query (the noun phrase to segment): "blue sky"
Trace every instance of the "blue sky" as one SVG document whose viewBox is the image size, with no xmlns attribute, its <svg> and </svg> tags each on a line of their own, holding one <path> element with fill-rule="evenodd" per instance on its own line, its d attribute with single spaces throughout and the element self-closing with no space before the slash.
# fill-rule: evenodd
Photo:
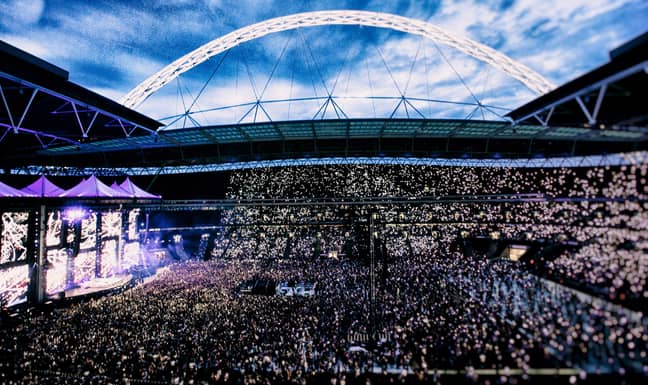
<svg viewBox="0 0 648 385">
<path fill-rule="evenodd" d="M 69 71 L 71 80 L 117 100 L 150 75 L 197 47 L 234 30 L 269 18 L 315 10 L 352 9 L 392 13 L 429 22 L 455 34 L 462 35 L 492 47 L 531 68 L 555 84 L 561 84 L 606 62 L 610 50 L 648 29 L 648 2 L 641 0 L 561 0 L 357 1 L 208 0 L 204 1 L 168 0 L 155 1 L 5 0 L 0 3 L 0 39 L 45 59 Z M 211 74 L 212 79 L 192 108 L 194 120 L 182 118 L 171 126 L 229 123 L 241 120 L 267 120 L 265 112 L 246 106 L 223 108 L 253 101 L 321 97 L 332 91 L 341 109 L 350 117 L 418 116 L 411 107 L 406 111 L 397 99 L 382 100 L 375 97 L 399 97 L 401 92 L 412 98 L 446 100 L 469 103 L 476 99 L 485 104 L 503 108 L 486 110 L 470 106 L 425 102 L 411 102 L 424 116 L 450 118 L 497 118 L 489 111 L 502 113 L 537 96 L 517 81 L 458 51 L 421 38 L 389 30 L 351 26 L 324 26 L 279 33 L 246 43 L 191 70 L 150 97 L 137 109 L 159 119 L 184 112 Z M 286 103 L 267 103 L 262 105 L 272 120 L 312 118 L 325 101 L 318 100 Z M 335 117 L 335 110 L 327 106 L 326 117 Z M 357 96 L 374 97 L 362 101 Z"/>
</svg>

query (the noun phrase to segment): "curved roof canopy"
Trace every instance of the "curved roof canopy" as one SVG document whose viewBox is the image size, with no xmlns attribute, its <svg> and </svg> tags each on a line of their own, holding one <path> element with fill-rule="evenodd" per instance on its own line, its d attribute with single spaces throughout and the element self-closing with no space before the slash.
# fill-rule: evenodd
<svg viewBox="0 0 648 385">
<path fill-rule="evenodd" d="M 646 108 L 647 52 L 645 38 L 624 51 L 617 51 L 610 63 L 533 101 L 509 114 L 514 122 L 492 121 L 421 119 L 347 119 L 252 123 L 157 131 L 155 121 L 68 82 L 65 73 L 15 56 L 25 67 L 0 61 L 0 81 L 4 98 L 11 99 L 12 114 L 0 115 L 0 124 L 7 128 L 0 132 L 0 158 L 5 172 L 32 174 L 42 172 L 68 174 L 72 172 L 86 173 L 90 167 L 118 175 L 135 168 L 152 170 L 173 167 L 190 172 L 192 166 L 244 163 L 262 166 L 274 161 L 334 158 L 449 159 L 467 164 L 476 160 L 509 159 L 570 158 L 647 150 Z M 568 118 L 569 113 L 589 118 L 604 117 L 605 121 L 621 122 L 610 127 Z M 28 147 L 21 142 L 8 141 L 23 134 L 32 136 L 37 145 Z M 550 117 L 559 110 L 566 100 L 570 102 L 566 115 Z M 58 115 L 64 116 L 66 124 L 44 125 Z M 20 122 L 46 128 L 39 131 L 25 129 Z M 33 110 L 42 96 L 46 98 L 44 106 Z M 34 113 L 33 121 L 14 111 L 28 111 L 22 115 Z M 96 125 L 100 118 L 105 116 L 100 129 Z M 608 100 L 618 101 L 610 106 L 603 104 Z"/>
<path fill-rule="evenodd" d="M 102 168 L 101 175 L 109 168 L 147 168 L 311 158 L 344 157 L 396 157 L 459 159 L 517 159 L 547 157 L 567 157 L 646 150 L 647 135 L 640 132 L 617 131 L 580 127 L 531 125 L 492 121 L 408 119 L 362 119 L 358 120 L 317 120 L 240 124 L 171 130 L 152 135 L 117 138 L 89 143 L 82 147 L 64 146 L 42 150 L 30 159 L 31 166 L 40 164 L 51 166 L 47 171 L 54 174 L 57 167 L 61 173 L 69 173 L 68 168 Z"/>
</svg>

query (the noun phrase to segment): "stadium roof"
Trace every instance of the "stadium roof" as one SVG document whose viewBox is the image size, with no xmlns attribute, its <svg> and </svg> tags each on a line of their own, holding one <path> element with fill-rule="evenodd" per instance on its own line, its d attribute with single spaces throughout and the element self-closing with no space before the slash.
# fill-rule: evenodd
<svg viewBox="0 0 648 385">
<path fill-rule="evenodd" d="M 153 132 L 163 124 L 105 97 L 69 81 L 67 71 L 12 46 L 0 41 L 0 159 L 3 165 L 10 164 L 12 159 L 32 156 L 39 150 L 63 145 L 83 147 L 86 142 Z"/>
<path fill-rule="evenodd" d="M 634 39 L 611 51 L 609 62 L 547 93 L 516 109 L 507 115 L 517 123 L 540 124 L 547 126 L 562 125 L 596 128 L 602 133 L 613 132 L 637 132 L 645 135 L 648 131 L 648 47 L 648 31 Z"/>
<path fill-rule="evenodd" d="M 473 160 L 478 159 L 524 159 L 580 157 L 646 150 L 648 142 L 646 123 L 646 34 L 612 52 L 611 62 L 542 96 L 508 114 L 514 122 L 500 121 L 418 119 L 343 119 L 250 123 L 156 131 L 160 123 L 67 81 L 67 72 L 4 44 L 3 51 L 9 59 L 0 65 L 1 84 L 14 119 L 0 115 L 0 125 L 6 128 L 0 143 L 4 172 L 33 173 L 40 169 L 52 173 L 66 173 L 68 169 L 120 170 L 118 174 L 130 168 L 151 170 L 174 167 L 184 170 L 192 166 L 281 161 L 293 159 L 356 158 L 411 158 Z M 28 111 L 21 118 L 19 111 Z M 39 128 L 27 130 L 21 126 Z"/>
<path fill-rule="evenodd" d="M 84 146 L 66 145 L 45 149 L 31 155 L 28 164 L 33 165 L 38 161 L 44 165 L 63 167 L 125 168 L 130 167 L 146 168 L 290 159 L 337 157 L 399 157 L 475 159 L 524 158 L 579 156 L 632 151 L 645 149 L 646 135 L 640 132 L 610 131 L 579 127 L 529 125 L 521 124 L 513 126 L 509 122 L 466 120 L 394 119 L 359 119 L 355 120 L 316 120 L 241 124 L 161 131 L 156 135 L 122 137 L 88 143 Z"/>
</svg>

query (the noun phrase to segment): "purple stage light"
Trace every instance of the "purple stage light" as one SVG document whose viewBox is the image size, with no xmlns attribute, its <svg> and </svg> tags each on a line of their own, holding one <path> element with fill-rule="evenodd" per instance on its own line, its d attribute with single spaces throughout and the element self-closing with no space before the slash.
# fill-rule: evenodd
<svg viewBox="0 0 648 385">
<path fill-rule="evenodd" d="M 87 210 L 81 207 L 70 207 L 65 210 L 63 214 L 63 218 L 67 220 L 69 222 L 76 222 L 81 220 L 87 217 L 89 213 Z"/>
</svg>

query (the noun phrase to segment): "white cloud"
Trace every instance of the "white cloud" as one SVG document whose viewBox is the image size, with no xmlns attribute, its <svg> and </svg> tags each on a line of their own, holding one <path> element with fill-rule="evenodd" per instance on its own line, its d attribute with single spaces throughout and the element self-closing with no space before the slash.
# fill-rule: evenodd
<svg viewBox="0 0 648 385">
<path fill-rule="evenodd" d="M 45 8 L 45 4 L 44 0 L 5 0 L 5 2 L 0 3 L 0 14 L 4 20 L 1 24 L 11 30 L 28 27 L 38 23 L 42 16 Z"/>
<path fill-rule="evenodd" d="M 632 3 L 638 4 L 637 0 L 616 1 L 604 0 L 539 1 L 535 0 L 516 0 L 511 7 L 500 13 L 485 3 L 467 0 L 469 1 L 455 2 L 452 7 L 443 7 L 428 21 L 478 41 L 483 41 L 483 36 L 474 35 L 472 31 L 498 33 L 503 37 L 501 50 L 515 60 L 525 63 L 542 75 L 551 75 L 542 71 L 544 67 L 551 71 L 561 67 L 568 67 L 574 60 L 570 54 L 582 44 L 583 39 L 589 38 L 590 34 L 583 30 L 590 22 L 597 28 L 591 32 L 598 36 L 616 28 L 610 25 L 601 25 L 593 20 L 605 14 L 619 9 Z M 585 59 L 591 52 L 582 50 L 575 54 L 580 62 L 589 62 Z M 572 78 L 566 70 L 555 80 L 563 82 Z M 530 60 L 526 56 L 545 56 L 546 63 L 542 63 L 534 58 Z M 607 47 L 599 48 L 590 45 L 588 49 L 598 49 L 604 52 Z M 543 65 L 535 67 L 538 63 Z"/>
</svg>

